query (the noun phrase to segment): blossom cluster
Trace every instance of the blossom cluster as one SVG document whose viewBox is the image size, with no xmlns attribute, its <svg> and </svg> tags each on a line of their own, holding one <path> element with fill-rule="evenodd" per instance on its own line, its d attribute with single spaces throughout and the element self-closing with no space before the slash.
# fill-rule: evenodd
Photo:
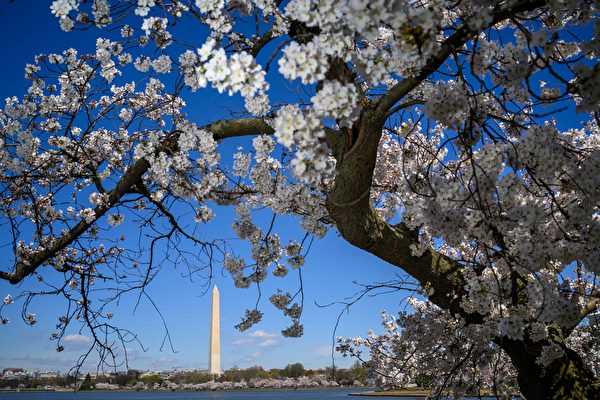
<svg viewBox="0 0 600 400">
<path fill-rule="evenodd" d="M 460 128 L 468 118 L 470 110 L 468 97 L 468 93 L 461 82 L 457 81 L 453 81 L 448 83 L 441 83 L 438 88 L 430 93 L 424 106 L 424 110 L 430 118 L 434 119 L 451 128 Z"/>
<path fill-rule="evenodd" d="M 348 38 L 341 35 L 336 35 L 320 34 L 304 45 L 294 41 L 284 48 L 282 57 L 278 60 L 279 68 L 279 72 L 285 77 L 291 80 L 298 78 L 305 84 L 311 84 L 325 79 L 325 75 L 329 68 L 330 64 L 330 59 L 334 57 L 340 57 L 345 61 L 349 61 L 349 54 L 346 50 L 353 43 Z"/>
<path fill-rule="evenodd" d="M 295 155 L 291 162 L 294 174 L 308 183 L 318 182 L 322 179 L 331 177 L 334 171 L 335 164 L 331 156 L 327 145 L 324 141 L 325 131 L 318 117 L 310 113 L 304 114 L 295 104 L 281 108 L 277 113 L 273 123 L 275 132 L 275 136 L 280 144 L 290 149 L 295 148 Z"/>
<path fill-rule="evenodd" d="M 151 37 L 156 45 L 160 48 L 164 48 L 171 44 L 172 40 L 172 34 L 167 30 L 168 20 L 167 18 L 157 17 L 149 17 L 144 19 L 141 28 L 145 33 L 146 35 Z"/>
<path fill-rule="evenodd" d="M 242 332 L 248 329 L 257 323 L 262 319 L 263 313 L 258 310 L 254 309 L 255 310 L 246 310 L 245 315 L 241 322 L 235 326 L 238 330 Z"/>
<path fill-rule="evenodd" d="M 263 93 L 269 88 L 265 78 L 265 73 L 250 54 L 243 51 L 235 54 L 228 58 L 223 48 L 219 47 L 214 39 L 209 39 L 198 50 L 196 56 L 192 51 L 187 51 L 180 56 L 179 60 L 186 84 L 194 91 L 206 87 L 209 82 L 221 93 L 226 92 L 230 95 L 239 91 L 243 97 L 252 97 L 257 93 Z"/>
<path fill-rule="evenodd" d="M 270 110 L 269 100 L 267 94 L 260 94 L 256 96 L 245 96 L 245 106 L 246 110 L 250 112 L 253 116 L 262 117 L 268 114 Z"/>
<path fill-rule="evenodd" d="M 225 11 L 226 2 L 223 0 L 195 0 L 195 5 L 205 16 L 205 22 L 214 32 L 229 32 L 232 28 L 232 22 L 229 16 Z"/>
<path fill-rule="evenodd" d="M 351 85 L 343 85 L 336 81 L 327 81 L 323 86 L 311 100 L 313 104 L 313 110 L 316 116 L 323 118 L 334 118 L 338 121 L 338 125 L 344 127 L 350 127 L 359 115 L 360 111 L 358 104 L 358 94 L 356 88 Z"/>
<path fill-rule="evenodd" d="M 338 338 L 338 350 L 347 355 L 362 357 L 363 349 L 367 350 L 371 359 L 371 375 L 378 386 L 388 388 L 403 388 L 424 374 L 433 378 L 430 384 L 436 394 L 450 389 L 453 396 L 458 398 L 464 396 L 470 390 L 495 390 L 497 395 L 509 397 L 519 394 L 518 390 L 512 383 L 516 378 L 515 370 L 506 361 L 506 357 L 497 346 L 489 345 L 490 331 L 486 326 L 471 326 L 429 303 L 412 298 L 408 301 L 415 310 L 414 314 L 405 312 L 395 316 L 382 312 L 382 325 L 383 333 L 379 335 L 370 330 L 367 338 Z"/>
</svg>

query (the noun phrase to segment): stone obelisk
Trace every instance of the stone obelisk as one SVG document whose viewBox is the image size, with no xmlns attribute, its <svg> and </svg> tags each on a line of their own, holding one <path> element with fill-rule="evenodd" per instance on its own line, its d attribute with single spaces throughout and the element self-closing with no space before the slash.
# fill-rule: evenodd
<svg viewBox="0 0 600 400">
<path fill-rule="evenodd" d="M 219 375 L 221 374 L 220 365 L 220 301 L 219 292 L 217 287 L 215 284 L 212 294 L 211 318 L 210 327 L 210 340 L 209 363 L 209 373 Z"/>
</svg>

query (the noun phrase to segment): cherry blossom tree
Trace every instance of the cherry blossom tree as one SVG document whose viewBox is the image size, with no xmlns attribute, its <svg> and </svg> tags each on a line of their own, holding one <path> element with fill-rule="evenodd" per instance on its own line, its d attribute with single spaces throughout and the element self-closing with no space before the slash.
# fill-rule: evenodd
<svg viewBox="0 0 600 400">
<path fill-rule="evenodd" d="M 157 249 L 163 245 L 166 258 L 188 263 L 191 273 L 222 265 L 241 289 L 260 284 L 270 274 L 280 278 L 304 263 L 307 239 L 334 229 L 349 243 L 404 271 L 420 286 L 425 298 L 411 301 L 416 312 L 385 319 L 387 334 L 369 338 L 375 363 L 406 375 L 392 384 L 415 378 L 414 359 L 444 373 L 436 384 L 443 387 L 454 381 L 458 392 L 468 380 L 501 393 L 517 392 L 501 379 L 512 379 L 526 399 L 599 399 L 600 385 L 589 348 L 577 341 L 584 319 L 599 308 L 600 236 L 600 133 L 598 125 L 600 94 L 598 1 L 560 0 L 282 1 L 54 0 L 50 8 L 64 30 L 101 28 L 95 54 L 80 54 L 74 49 L 38 56 L 25 70 L 31 84 L 26 96 L 9 98 L 0 113 L 0 205 L 2 225 L 11 233 L 12 265 L 2 265 L 1 278 L 15 285 L 33 276 L 49 285 L 47 290 L 4 297 L 4 306 L 21 300 L 26 323 L 37 322 L 27 305 L 39 295 L 62 294 L 68 306 L 53 335 L 59 351 L 66 327 L 75 321 L 88 325 L 103 359 L 114 356 L 113 336 L 125 344 L 136 336 L 113 325 L 106 306 L 132 290 L 142 295 L 162 264 Z M 182 93 L 200 96 L 206 87 L 245 99 L 245 111 L 201 126 L 187 117 Z M 197 227 L 209 222 L 223 204 L 235 207 L 234 232 L 251 246 L 251 259 L 243 259 L 225 240 L 202 240 Z M 301 336 L 301 294 L 277 292 L 269 300 L 293 321 L 283 334 Z M 275 215 L 295 215 L 307 234 L 303 240 L 284 242 L 276 232 Z M 218 144 L 239 136 L 251 137 L 252 151 L 238 151 L 230 161 L 221 156 Z M 124 222 L 137 225 L 147 240 L 135 247 L 125 238 L 111 236 L 112 228 Z M 284 105 L 270 101 L 270 86 L 284 78 L 299 88 Z M 255 211 L 266 207 L 273 211 L 272 224 L 261 228 L 255 221 Z M 261 319 L 261 310 L 250 308 L 238 328 L 244 330 Z M 387 343 L 402 343 L 384 335 L 407 337 L 406 348 L 385 349 Z M 178 33 L 196 29 L 198 44 L 177 38 Z M 185 240 L 199 249 L 192 255 L 179 250 Z"/>
</svg>

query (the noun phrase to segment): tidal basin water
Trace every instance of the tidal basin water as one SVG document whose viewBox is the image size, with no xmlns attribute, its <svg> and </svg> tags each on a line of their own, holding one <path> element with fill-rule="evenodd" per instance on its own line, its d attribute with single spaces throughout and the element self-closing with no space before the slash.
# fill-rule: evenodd
<svg viewBox="0 0 600 400">
<path fill-rule="evenodd" d="M 358 393 L 365 389 L 340 389 L 338 390 L 277 390 L 269 391 L 265 390 L 233 391 L 210 391 L 188 392 L 82 392 L 75 393 L 69 392 L 38 392 L 4 393 L 0 391 L 0 400 L 207 400 L 211 399 L 218 400 L 258 400 L 262 399 L 269 400 L 350 400 L 369 399 L 369 397 L 350 397 L 347 393 Z M 410 398 L 404 398 L 404 400 L 410 400 Z"/>
<path fill-rule="evenodd" d="M 102 392 L 80 392 L 76 393 L 68 392 L 24 392 L 18 393 L 0 391 L 0 400 L 207 400 L 211 399 L 218 400 L 301 400 L 340 400 L 345 399 L 349 400 L 374 399 L 373 397 L 348 396 L 348 393 L 357 393 L 370 390 L 366 389 L 330 389 L 328 390 L 241 390 L 205 392 L 114 392 L 110 391 Z M 423 397 L 402 397 L 402 400 L 423 400 Z M 465 396 L 464 400 L 474 400 L 479 398 Z M 491 400 L 490 396 L 482 399 Z"/>
<path fill-rule="evenodd" d="M 303 400 L 362 400 L 376 399 L 372 397 L 348 396 L 349 393 L 357 393 L 369 390 L 365 389 L 331 389 L 329 390 L 266 390 L 230 391 L 174 392 L 78 392 L 24 392 L 18 393 L 0 391 L 0 400 L 207 400 L 211 399 L 218 400 Z M 402 397 L 402 400 L 423 400 L 423 397 Z M 479 398 L 468 397 L 463 400 L 474 400 Z M 492 397 L 484 397 L 485 400 L 492 400 Z"/>
</svg>

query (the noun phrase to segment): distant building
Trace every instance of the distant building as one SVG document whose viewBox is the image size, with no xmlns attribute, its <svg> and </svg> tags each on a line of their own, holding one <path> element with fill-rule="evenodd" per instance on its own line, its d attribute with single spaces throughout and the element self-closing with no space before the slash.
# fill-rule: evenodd
<svg viewBox="0 0 600 400">
<path fill-rule="evenodd" d="M 2 373 L 2 375 L 3 379 L 8 380 L 24 380 L 29 375 L 21 368 L 5 368 Z"/>
<path fill-rule="evenodd" d="M 110 378 L 114 378 L 116 373 L 112 372 L 114 371 L 108 372 L 101 371 L 99 372 L 90 372 L 89 374 L 91 379 L 97 379 L 100 377 Z M 84 375 L 83 375 L 84 377 L 86 376 Z"/>
<path fill-rule="evenodd" d="M 41 371 L 39 372 L 38 373 L 38 378 L 43 379 L 50 379 L 59 377 L 61 375 L 57 372 L 49 371 Z"/>
<path fill-rule="evenodd" d="M 161 371 L 157 371 L 157 373 L 155 373 L 161 377 L 159 378 L 165 379 L 169 379 L 171 376 L 172 372 L 167 370 L 163 370 Z"/>
</svg>

